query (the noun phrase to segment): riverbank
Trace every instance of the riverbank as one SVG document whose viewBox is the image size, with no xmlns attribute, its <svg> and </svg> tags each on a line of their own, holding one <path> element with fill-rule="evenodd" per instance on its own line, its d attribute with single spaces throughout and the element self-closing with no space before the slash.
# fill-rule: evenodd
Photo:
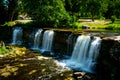
<svg viewBox="0 0 120 80">
<path fill-rule="evenodd" d="M 4 25 L 0 25 L 2 26 L 6 26 L 10 27 L 19 26 L 28 27 L 32 27 L 47 28 L 53 28 L 62 29 L 60 28 L 71 30 L 84 30 L 85 29 L 93 31 L 97 31 L 101 30 L 99 31 L 103 30 L 101 31 L 107 30 L 116 31 L 120 31 L 120 19 L 118 19 L 113 23 L 112 24 L 111 20 L 105 19 L 106 20 L 102 20 L 96 19 L 93 23 L 93 21 L 90 20 L 92 19 L 81 19 L 76 22 L 72 23 L 68 26 L 64 27 L 63 26 L 59 27 L 51 26 L 53 27 L 48 26 L 44 26 L 44 27 L 39 23 L 36 22 L 32 20 L 17 20 L 5 23 Z"/>
<path fill-rule="evenodd" d="M 14 47 L 14 50 L 13 51 L 8 53 L 8 54 L 1 55 L 0 58 L 0 80 L 96 80 L 96 74 L 92 74 L 84 72 L 73 71 L 72 69 L 63 67 L 63 64 L 58 62 L 58 61 L 54 59 L 51 57 L 46 57 L 42 56 L 39 52 L 35 51 L 33 51 L 29 50 L 24 47 L 22 48 L 18 47 Z"/>
<path fill-rule="evenodd" d="M 50 57 L 44 57 L 41 55 L 37 53 L 35 53 L 32 51 L 28 50 L 24 48 L 14 47 L 14 51 L 4 55 L 5 56 L 0 57 L 0 80 L 14 80 L 12 79 L 17 80 L 40 80 L 44 79 L 49 80 L 73 80 L 72 74 L 72 70 L 68 68 L 63 68 L 62 65 L 59 65 L 56 60 L 55 60 Z"/>
</svg>

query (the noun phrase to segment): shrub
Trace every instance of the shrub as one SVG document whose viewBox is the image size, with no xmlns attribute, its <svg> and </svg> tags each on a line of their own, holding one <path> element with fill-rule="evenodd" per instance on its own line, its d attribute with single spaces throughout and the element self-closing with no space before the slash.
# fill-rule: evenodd
<svg viewBox="0 0 120 80">
<path fill-rule="evenodd" d="M 16 25 L 16 22 L 14 21 L 10 22 L 7 22 L 3 25 L 6 26 L 12 27 Z"/>
<path fill-rule="evenodd" d="M 111 16 L 111 20 L 113 24 L 114 23 L 116 19 L 116 16 L 112 15 L 114 16 Z"/>
<path fill-rule="evenodd" d="M 73 26 L 73 29 L 82 29 L 82 27 L 83 25 L 77 22 L 74 22 L 72 26 Z"/>
<path fill-rule="evenodd" d="M 4 43 L 4 42 L 1 41 L 0 46 L 0 54 L 4 54 L 9 52 L 9 49 L 7 49 Z"/>
<path fill-rule="evenodd" d="M 113 30 L 119 30 L 120 29 L 120 25 L 118 24 L 109 24 L 106 28 L 106 29 Z"/>
<path fill-rule="evenodd" d="M 60 27 L 61 29 L 61 26 L 68 26 L 70 24 L 71 18 L 67 11 L 65 10 L 63 1 L 59 0 L 40 0 L 42 1 L 38 0 L 35 0 L 34 3 L 31 3 L 31 0 L 22 0 L 23 3 L 27 3 L 25 4 L 23 4 L 24 11 L 27 12 L 28 15 L 34 20 L 35 20 L 41 24 L 41 26 L 46 27 Z M 28 7 L 30 8 L 25 8 Z"/>
</svg>

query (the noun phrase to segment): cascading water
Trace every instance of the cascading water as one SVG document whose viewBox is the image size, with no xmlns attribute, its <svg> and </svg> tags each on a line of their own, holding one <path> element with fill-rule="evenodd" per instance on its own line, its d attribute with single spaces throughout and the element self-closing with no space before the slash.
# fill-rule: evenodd
<svg viewBox="0 0 120 80">
<path fill-rule="evenodd" d="M 46 30 L 43 35 L 42 47 L 43 51 L 51 51 L 53 39 L 54 35 L 54 31 L 52 30 Z"/>
<path fill-rule="evenodd" d="M 72 33 L 68 36 L 67 43 L 67 53 L 68 55 L 73 53 L 72 52 L 72 51 L 75 44 L 76 38 Z"/>
<path fill-rule="evenodd" d="M 101 38 L 99 37 L 95 37 L 92 41 L 90 45 L 90 48 L 87 56 L 88 56 L 86 60 L 86 66 L 85 64 L 86 68 L 83 69 L 88 70 L 89 70 L 94 68 L 96 63 L 96 58 L 98 57 L 100 48 L 101 40 Z"/>
<path fill-rule="evenodd" d="M 42 29 L 38 29 L 36 33 L 35 34 L 34 39 L 34 43 L 32 49 L 37 50 L 39 50 L 40 42 L 40 40 L 41 34 L 43 30 Z"/>
<path fill-rule="evenodd" d="M 15 29 L 14 27 L 13 33 L 13 37 L 11 45 L 12 44 L 15 45 L 13 44 L 21 45 L 22 43 L 22 36 L 23 32 L 22 34 L 22 28 L 20 27 L 16 27 Z"/>
<path fill-rule="evenodd" d="M 68 37 L 67 42 L 68 46 L 67 44 L 67 54 L 70 54 L 71 52 L 72 44 L 71 46 L 72 42 L 73 34 L 70 34 Z"/>
<path fill-rule="evenodd" d="M 70 59 L 69 60 L 65 60 L 63 61 L 67 64 L 66 65 L 78 70 L 80 70 L 88 72 L 94 72 L 95 65 L 96 63 L 96 59 L 99 53 L 100 46 L 101 42 L 101 39 L 98 37 L 94 37 L 92 40 L 90 36 L 86 36 L 82 35 L 80 36 L 78 36 L 74 49 L 72 53 L 72 55 Z"/>
</svg>

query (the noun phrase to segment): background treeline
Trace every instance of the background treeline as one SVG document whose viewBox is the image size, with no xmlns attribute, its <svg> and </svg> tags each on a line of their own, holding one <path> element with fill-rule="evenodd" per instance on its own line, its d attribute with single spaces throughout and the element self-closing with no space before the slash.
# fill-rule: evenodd
<svg viewBox="0 0 120 80">
<path fill-rule="evenodd" d="M 120 18 L 120 0 L 33 0 L 0 0 L 0 24 L 4 24 L 4 23 L 9 21 L 13 21 L 21 17 L 18 16 L 21 15 L 25 14 L 29 16 L 33 20 L 34 20 L 42 26 L 58 27 L 69 26 L 74 22 L 81 18 L 88 18 L 92 19 L 93 22 L 95 18 L 96 19 L 110 19 L 112 17 Z"/>
<path fill-rule="evenodd" d="M 0 24 L 4 24 L 6 22 L 16 20 L 19 12 L 18 7 L 18 0 L 0 0 Z"/>
</svg>

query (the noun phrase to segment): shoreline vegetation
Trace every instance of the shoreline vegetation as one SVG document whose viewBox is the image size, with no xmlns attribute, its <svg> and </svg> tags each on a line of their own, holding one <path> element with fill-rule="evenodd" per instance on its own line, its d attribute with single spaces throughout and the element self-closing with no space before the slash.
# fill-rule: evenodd
<svg viewBox="0 0 120 80">
<path fill-rule="evenodd" d="M 73 23 L 69 26 L 66 27 L 68 28 L 60 27 L 61 28 L 57 27 L 52 26 L 54 27 L 45 26 L 47 27 L 42 27 L 42 25 L 34 23 L 36 22 L 32 20 L 17 20 L 5 23 L 6 24 L 0 26 L 4 26 L 13 27 L 15 26 L 28 27 L 32 27 L 36 26 L 42 28 L 51 28 L 55 29 L 70 30 L 74 30 L 72 31 L 77 30 L 84 30 L 99 31 L 103 31 L 107 30 L 116 31 L 120 31 L 120 19 L 117 19 L 113 24 L 112 21 L 108 19 L 109 20 L 102 20 L 96 19 L 94 22 L 90 19 L 79 19 L 78 21 Z"/>
</svg>

